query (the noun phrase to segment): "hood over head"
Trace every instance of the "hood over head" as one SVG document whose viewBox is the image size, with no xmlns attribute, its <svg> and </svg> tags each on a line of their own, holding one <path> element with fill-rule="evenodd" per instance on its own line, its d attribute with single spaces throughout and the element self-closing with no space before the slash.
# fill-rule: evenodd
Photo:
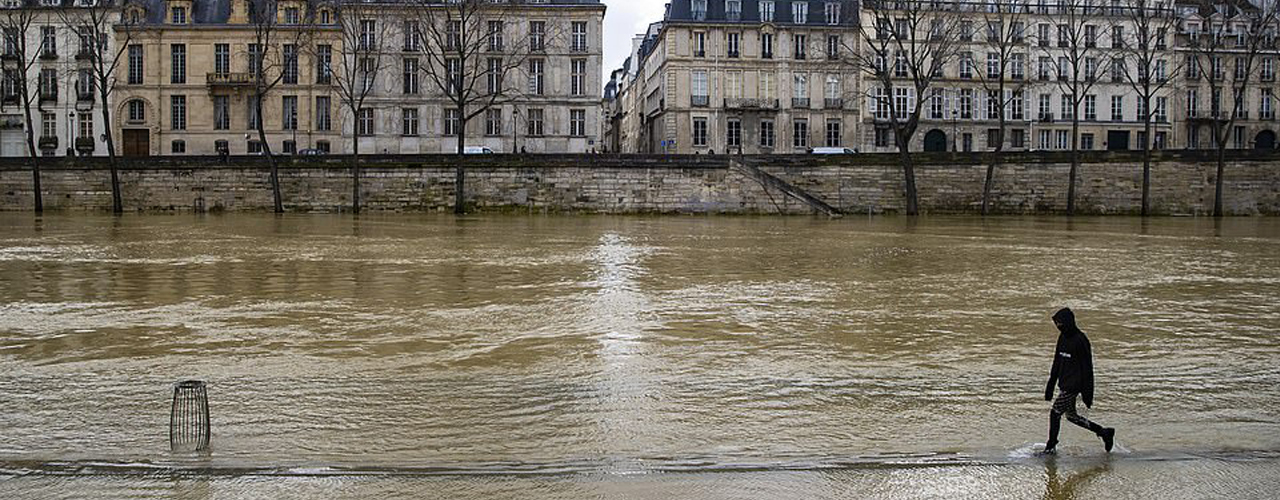
<svg viewBox="0 0 1280 500">
<path fill-rule="evenodd" d="M 1074 314 L 1072 310 L 1068 308 L 1062 308 L 1054 314 L 1052 318 L 1059 326 L 1060 333 L 1071 334 L 1078 332 L 1079 330 L 1076 324 Z"/>
</svg>

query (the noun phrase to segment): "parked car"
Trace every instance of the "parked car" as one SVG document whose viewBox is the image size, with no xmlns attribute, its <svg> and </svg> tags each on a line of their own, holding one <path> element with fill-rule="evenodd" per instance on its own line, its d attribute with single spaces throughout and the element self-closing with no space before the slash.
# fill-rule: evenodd
<svg viewBox="0 0 1280 500">
<path fill-rule="evenodd" d="M 810 154 L 856 154 L 855 150 L 849 148 L 831 147 L 819 147 L 810 149 Z"/>
<path fill-rule="evenodd" d="M 318 156 L 327 154 L 322 150 L 313 148 L 304 149 L 300 150 L 297 154 L 301 156 Z"/>
<path fill-rule="evenodd" d="M 494 152 L 491 148 L 482 146 L 469 146 L 464 148 L 464 154 L 468 155 L 479 154 L 494 154 Z"/>
</svg>

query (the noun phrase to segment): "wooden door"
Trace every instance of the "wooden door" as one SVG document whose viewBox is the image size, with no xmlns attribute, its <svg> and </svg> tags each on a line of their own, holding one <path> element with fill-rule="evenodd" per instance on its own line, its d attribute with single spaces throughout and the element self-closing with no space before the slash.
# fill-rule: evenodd
<svg viewBox="0 0 1280 500">
<path fill-rule="evenodd" d="M 149 156 L 149 129 L 125 129 L 123 132 L 123 156 L 128 157 L 136 157 Z"/>
</svg>

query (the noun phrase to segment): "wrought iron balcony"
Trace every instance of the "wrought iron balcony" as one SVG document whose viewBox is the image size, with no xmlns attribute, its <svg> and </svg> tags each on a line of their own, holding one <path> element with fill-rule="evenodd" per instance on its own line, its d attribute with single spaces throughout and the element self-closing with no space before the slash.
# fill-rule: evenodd
<svg viewBox="0 0 1280 500">
<path fill-rule="evenodd" d="M 810 107 L 810 98 L 792 98 L 792 108 L 796 108 L 805 109 Z"/>
<path fill-rule="evenodd" d="M 768 110 L 775 110 L 779 107 L 778 100 L 774 99 L 742 98 L 725 98 L 724 108 L 732 110 L 749 110 L 753 109 Z"/>
<path fill-rule="evenodd" d="M 844 106 L 844 100 L 841 98 L 824 98 L 824 109 L 842 109 Z"/>
<path fill-rule="evenodd" d="M 252 81 L 252 74 L 245 72 L 239 72 L 235 73 L 208 73 L 206 77 L 207 86 L 244 86 L 249 85 Z"/>
<path fill-rule="evenodd" d="M 691 105 L 695 107 L 705 107 L 709 106 L 709 96 L 701 95 L 703 96 L 695 95 L 691 97 Z"/>
</svg>

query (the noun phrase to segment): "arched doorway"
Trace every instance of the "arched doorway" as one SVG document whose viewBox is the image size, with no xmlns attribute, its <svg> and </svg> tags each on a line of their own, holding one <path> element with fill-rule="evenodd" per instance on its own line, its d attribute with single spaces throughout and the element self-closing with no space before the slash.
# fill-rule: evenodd
<svg viewBox="0 0 1280 500">
<path fill-rule="evenodd" d="M 1268 130 L 1263 130 L 1256 135 L 1255 140 L 1255 148 L 1261 150 L 1273 150 L 1276 146 L 1276 136 L 1275 132 Z"/>
<path fill-rule="evenodd" d="M 947 151 L 947 138 L 944 132 L 937 129 L 933 129 L 926 133 L 924 140 L 924 152 L 943 152 Z"/>
</svg>

